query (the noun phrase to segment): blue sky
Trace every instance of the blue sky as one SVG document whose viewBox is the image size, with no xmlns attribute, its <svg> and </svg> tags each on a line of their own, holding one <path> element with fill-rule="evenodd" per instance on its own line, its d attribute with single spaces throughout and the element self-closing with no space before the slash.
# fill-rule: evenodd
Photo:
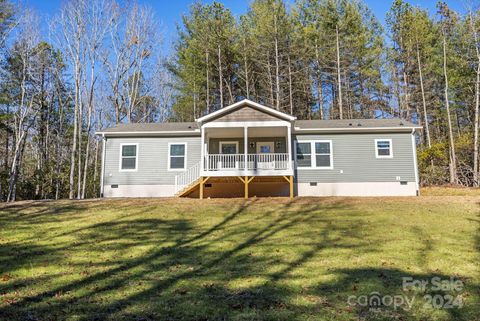
<svg viewBox="0 0 480 321">
<path fill-rule="evenodd" d="M 161 24 L 165 41 L 164 45 L 167 52 L 176 36 L 176 25 L 181 22 L 181 15 L 188 13 L 189 7 L 194 1 L 190 0 L 137 0 L 139 3 L 146 4 L 152 7 Z M 61 4 L 65 0 L 22 0 L 23 3 L 36 9 L 40 15 L 45 20 L 56 13 Z M 379 20 L 383 23 L 387 12 L 393 0 L 363 0 L 374 13 Z M 232 0 L 216 0 L 221 2 L 237 16 L 246 12 L 250 1 Z M 432 0 L 413 0 L 409 2 L 413 5 L 422 7 L 427 9 L 434 14 L 436 1 Z M 468 3 L 468 1 L 458 0 L 451 0 L 446 2 L 453 9 L 461 12 L 464 11 L 464 3 Z M 204 0 L 203 3 L 211 3 L 211 0 Z M 291 4 L 295 0 L 286 0 Z"/>
</svg>

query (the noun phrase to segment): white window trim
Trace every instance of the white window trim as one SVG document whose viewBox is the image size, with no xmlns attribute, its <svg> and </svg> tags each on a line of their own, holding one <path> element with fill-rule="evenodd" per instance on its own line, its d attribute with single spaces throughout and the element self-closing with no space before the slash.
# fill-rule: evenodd
<svg viewBox="0 0 480 321">
<path fill-rule="evenodd" d="M 235 144 L 236 148 L 236 153 L 234 154 L 239 154 L 239 142 L 237 141 L 220 141 L 219 144 L 219 154 L 223 154 L 222 151 L 222 145 L 225 144 Z"/>
<path fill-rule="evenodd" d="M 119 159 L 119 172 L 135 172 L 138 170 L 139 150 L 139 144 L 137 143 L 122 143 L 120 144 Z M 135 169 L 122 169 L 122 158 L 123 158 L 122 154 L 123 150 L 123 146 L 136 146 L 135 166 Z M 129 156 L 125 156 L 127 157 L 134 158 L 130 156 Z"/>
<path fill-rule="evenodd" d="M 187 143 L 185 142 L 171 142 L 169 143 L 168 144 L 168 171 L 185 171 L 187 167 Z M 184 145 L 184 167 L 182 168 L 171 168 L 171 145 Z"/>
<path fill-rule="evenodd" d="M 375 152 L 376 158 L 393 158 L 393 148 L 392 139 L 375 139 Z M 389 143 L 390 149 L 389 147 L 390 151 L 389 155 L 379 155 L 378 150 L 378 142 L 382 142 L 384 141 L 388 141 Z"/>
<path fill-rule="evenodd" d="M 331 170 L 334 168 L 333 159 L 333 144 L 332 140 L 297 140 L 299 141 L 295 141 L 294 156 L 295 162 L 295 166 L 297 170 Z M 316 161 L 315 143 L 329 143 L 330 145 L 330 165 L 329 167 L 323 166 L 318 166 L 317 168 Z M 297 144 L 300 143 L 310 143 L 311 145 L 311 166 L 309 167 L 300 167 L 296 165 L 297 163 Z"/>
</svg>

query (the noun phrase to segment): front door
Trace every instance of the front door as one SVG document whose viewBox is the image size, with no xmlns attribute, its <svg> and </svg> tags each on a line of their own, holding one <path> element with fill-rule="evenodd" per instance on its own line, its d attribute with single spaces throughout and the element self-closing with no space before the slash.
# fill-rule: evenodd
<svg viewBox="0 0 480 321">
<path fill-rule="evenodd" d="M 256 150 L 257 154 L 274 153 L 274 143 L 272 142 L 257 142 L 256 146 Z"/>
<path fill-rule="evenodd" d="M 257 168 L 260 169 L 273 169 L 275 168 L 274 153 L 274 142 L 257 142 L 256 144 L 257 160 Z"/>
</svg>

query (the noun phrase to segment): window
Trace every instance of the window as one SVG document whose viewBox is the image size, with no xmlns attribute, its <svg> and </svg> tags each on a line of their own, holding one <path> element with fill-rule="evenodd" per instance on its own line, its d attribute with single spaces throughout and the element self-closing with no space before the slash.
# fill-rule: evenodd
<svg viewBox="0 0 480 321">
<path fill-rule="evenodd" d="M 298 142 L 297 145 L 296 153 L 297 165 L 299 167 L 312 167 L 311 150 L 311 143 L 309 142 Z"/>
<path fill-rule="evenodd" d="M 184 170 L 186 167 L 186 143 L 170 143 L 169 146 L 169 170 Z"/>
<path fill-rule="evenodd" d="M 219 141 L 220 149 L 220 153 L 223 154 L 237 154 L 238 150 L 238 142 L 234 141 L 230 142 L 231 141 L 221 141 L 220 143 Z"/>
<path fill-rule="evenodd" d="M 391 158 L 393 157 L 392 150 L 392 140 L 390 139 L 376 139 L 375 141 L 376 153 L 376 157 L 379 158 Z"/>
<path fill-rule="evenodd" d="M 120 164 L 120 171 L 136 171 L 137 169 L 138 157 L 138 144 L 121 144 L 120 147 L 120 152 L 121 150 L 120 157 L 121 157 Z"/>
<path fill-rule="evenodd" d="M 333 162 L 331 148 L 332 141 L 306 141 L 302 142 L 296 142 L 296 158 L 298 167 L 308 168 L 327 169 L 333 169 Z"/>
<path fill-rule="evenodd" d="M 331 156 L 330 149 L 330 142 L 315 142 L 315 149 L 316 163 L 316 167 L 330 167 L 331 163 L 330 156 Z"/>
</svg>

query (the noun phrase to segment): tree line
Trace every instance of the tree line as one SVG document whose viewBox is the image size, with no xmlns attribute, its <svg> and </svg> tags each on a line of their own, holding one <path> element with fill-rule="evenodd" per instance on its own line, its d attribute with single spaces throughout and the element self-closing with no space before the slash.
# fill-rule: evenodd
<svg viewBox="0 0 480 321">
<path fill-rule="evenodd" d="M 253 0 L 245 14 L 236 16 L 220 2 L 209 4 L 194 3 L 187 14 L 183 16 L 171 51 L 164 55 L 160 23 L 149 6 L 106 0 L 67 0 L 48 22 L 41 22 L 36 13 L 28 7 L 19 7 L 6 0 L 0 0 L 0 138 L 1 200 L 98 197 L 100 171 L 101 143 L 94 131 L 117 123 L 142 122 L 189 121 L 245 98 L 253 100 L 302 119 L 386 118 L 397 117 L 411 121 L 424 127 L 417 140 L 422 185 L 453 183 L 478 187 L 478 140 L 480 73 L 480 8 L 467 8 L 461 13 L 453 11 L 445 2 L 438 2 L 435 13 L 400 0 L 393 1 L 384 27 L 363 2 L 355 0 L 299 0 L 289 5 L 281 0 Z"/>
</svg>

